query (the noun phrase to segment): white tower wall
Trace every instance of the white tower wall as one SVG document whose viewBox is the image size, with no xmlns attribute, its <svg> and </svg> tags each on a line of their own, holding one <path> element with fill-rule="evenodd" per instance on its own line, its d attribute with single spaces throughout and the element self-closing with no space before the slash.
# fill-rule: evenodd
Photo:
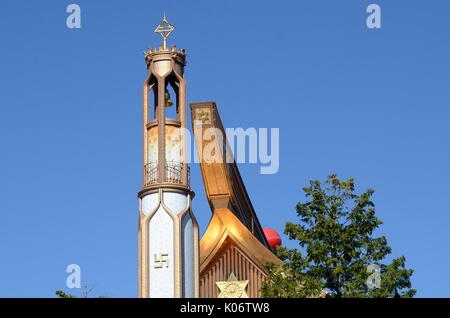
<svg viewBox="0 0 450 318">
<path fill-rule="evenodd" d="M 150 298 L 172 298 L 176 296 L 176 271 L 179 270 L 181 275 L 180 285 L 182 292 L 181 297 L 188 298 L 192 298 L 196 297 L 195 289 L 196 285 L 195 279 L 196 275 L 195 269 L 196 259 L 195 247 L 197 243 L 196 238 L 195 220 L 190 207 L 190 195 L 181 192 L 161 191 L 163 200 L 160 200 L 160 192 L 152 193 L 144 196 L 141 203 L 143 216 L 148 219 L 148 229 L 147 238 L 149 243 L 148 245 L 147 262 L 149 265 L 149 274 L 147 278 L 148 282 Z M 178 254 L 176 245 L 177 240 L 180 248 Z"/>
</svg>

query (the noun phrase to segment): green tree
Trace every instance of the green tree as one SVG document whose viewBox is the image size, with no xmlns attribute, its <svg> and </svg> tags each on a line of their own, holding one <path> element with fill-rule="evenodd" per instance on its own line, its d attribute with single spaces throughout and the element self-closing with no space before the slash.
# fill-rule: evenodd
<svg viewBox="0 0 450 318">
<path fill-rule="evenodd" d="M 269 278 L 262 286 L 263 297 L 315 297 L 319 296 L 336 297 L 413 297 L 416 291 L 412 287 L 410 280 L 413 271 L 405 268 L 406 259 L 402 256 L 387 264 L 385 258 L 392 252 L 384 236 L 374 237 L 374 232 L 382 223 L 375 215 L 375 206 L 372 200 L 374 191 L 370 189 L 359 195 L 355 194 L 354 180 L 340 181 L 335 174 L 329 176 L 323 186 L 319 181 L 311 181 L 309 186 L 303 189 L 308 199 L 306 203 L 298 203 L 296 207 L 299 223 L 286 223 L 285 231 L 290 240 L 297 240 L 301 249 L 277 248 L 276 255 L 285 262 L 283 266 L 269 265 Z"/>
<path fill-rule="evenodd" d="M 81 298 L 89 298 L 89 294 L 93 291 L 94 287 L 86 283 L 84 283 L 80 290 L 81 294 Z M 58 298 L 78 298 L 78 297 L 72 294 L 68 294 L 61 290 L 57 290 L 55 293 Z M 105 296 L 101 296 L 98 298 L 110 298 L 106 296 Z"/>
<path fill-rule="evenodd" d="M 63 291 L 59 290 L 55 292 L 56 296 L 59 298 L 77 298 L 76 296 L 69 294 L 68 294 Z"/>
</svg>

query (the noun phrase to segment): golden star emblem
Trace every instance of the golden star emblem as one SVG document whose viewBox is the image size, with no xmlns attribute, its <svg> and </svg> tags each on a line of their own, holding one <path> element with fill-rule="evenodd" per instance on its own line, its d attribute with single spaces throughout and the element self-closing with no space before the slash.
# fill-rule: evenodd
<svg viewBox="0 0 450 318">
<path fill-rule="evenodd" d="M 202 110 L 201 111 L 197 111 L 196 115 L 196 119 L 202 121 L 202 124 L 209 122 L 210 118 L 210 113 L 208 111 Z"/>
<path fill-rule="evenodd" d="M 248 280 L 244 281 L 238 281 L 234 273 L 231 273 L 227 281 L 223 282 L 216 282 L 216 284 L 220 291 L 218 298 L 248 298 L 246 291 L 245 291 L 249 281 Z"/>
</svg>

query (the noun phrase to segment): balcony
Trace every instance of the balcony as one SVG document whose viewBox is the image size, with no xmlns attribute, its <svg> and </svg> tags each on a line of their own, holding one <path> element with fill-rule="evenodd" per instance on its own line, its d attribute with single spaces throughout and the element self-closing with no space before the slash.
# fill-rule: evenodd
<svg viewBox="0 0 450 318">
<path fill-rule="evenodd" d="M 184 167 L 187 167 L 187 187 L 190 183 L 190 170 L 188 165 L 184 165 L 180 162 L 168 161 L 165 166 L 165 178 L 164 182 L 172 183 L 177 184 L 183 184 L 182 176 Z M 151 162 L 145 165 L 144 174 L 144 186 L 148 186 L 153 185 L 158 183 L 158 162 Z"/>
</svg>

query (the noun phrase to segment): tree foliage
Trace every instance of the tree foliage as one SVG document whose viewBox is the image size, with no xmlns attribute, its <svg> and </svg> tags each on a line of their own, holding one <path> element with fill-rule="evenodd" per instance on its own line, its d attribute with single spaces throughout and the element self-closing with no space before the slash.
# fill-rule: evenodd
<svg viewBox="0 0 450 318">
<path fill-rule="evenodd" d="M 262 287 L 263 297 L 316 297 L 320 296 L 335 297 L 412 297 L 415 293 L 410 281 L 413 271 L 405 268 L 406 259 L 402 256 L 386 264 L 386 257 L 392 252 L 384 236 L 374 237 L 374 232 L 382 223 L 375 215 L 375 206 L 372 200 L 374 191 L 370 189 L 359 195 L 355 194 L 354 180 L 340 181 L 335 174 L 329 176 L 323 185 L 318 181 L 311 181 L 309 186 L 303 189 L 308 200 L 304 203 L 298 203 L 296 207 L 299 223 L 286 223 L 285 234 L 292 240 L 298 241 L 300 249 L 290 249 L 280 246 L 276 251 L 277 256 L 284 261 L 284 266 L 269 265 L 269 278 Z"/>
<path fill-rule="evenodd" d="M 77 298 L 76 296 L 69 294 L 68 294 L 61 290 L 59 290 L 55 292 L 56 296 L 59 298 Z"/>
</svg>

